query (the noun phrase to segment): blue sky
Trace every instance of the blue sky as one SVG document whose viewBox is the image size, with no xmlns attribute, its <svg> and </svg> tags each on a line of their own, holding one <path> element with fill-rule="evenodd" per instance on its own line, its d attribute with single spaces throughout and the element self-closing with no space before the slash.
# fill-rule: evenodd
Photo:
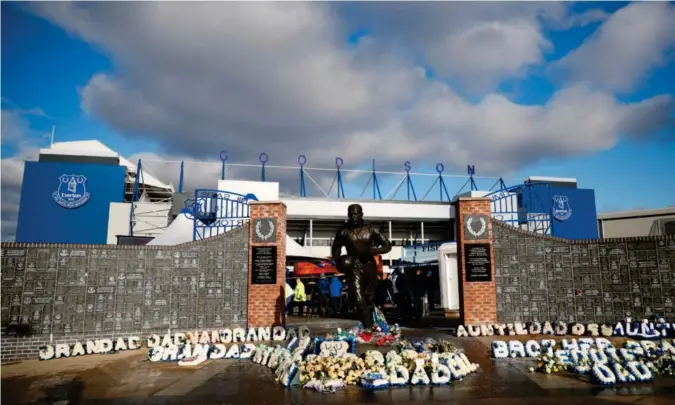
<svg viewBox="0 0 675 405">
<path fill-rule="evenodd" d="M 658 16 L 675 16 L 673 3 L 657 11 L 611 2 L 546 5 L 543 11 L 515 3 L 428 4 L 414 13 L 402 12 L 388 3 L 286 5 L 303 11 L 287 24 L 288 13 L 280 12 L 275 24 L 267 24 L 257 6 L 243 6 L 231 14 L 246 19 L 248 25 L 206 32 L 213 24 L 198 21 L 201 9 L 166 22 L 153 18 L 153 11 L 139 4 L 125 3 L 92 6 L 91 14 L 75 13 L 66 5 L 2 3 L 2 46 L 3 172 L 17 155 L 28 155 L 49 142 L 45 136 L 55 124 L 57 141 L 97 139 L 126 156 L 155 154 L 163 159 L 217 160 L 217 149 L 230 149 L 233 162 L 252 163 L 263 150 L 271 155 L 271 163 L 293 164 L 301 153 L 308 155 L 309 166 L 332 167 L 335 156 L 345 156 L 345 167 L 368 168 L 373 157 L 383 169 L 401 171 L 405 160 L 413 161 L 414 171 L 433 173 L 436 162 L 443 162 L 447 173 L 464 174 L 467 163 L 475 164 L 478 174 L 503 175 L 511 185 L 531 175 L 578 178 L 579 187 L 595 189 L 599 211 L 675 206 L 675 152 L 672 97 L 675 93 L 674 34 Z M 620 18 L 655 26 L 635 47 L 624 42 Z M 367 179 L 365 175 L 346 184 L 347 196 L 358 196 Z M 292 191 L 298 192 L 297 172 L 278 175 Z M 489 25 L 494 28 L 486 36 L 464 44 L 461 39 Z M 434 178 L 415 178 L 417 195 L 424 195 Z M 383 195 L 389 192 L 399 177 L 380 176 Z M 154 169 L 177 184 L 177 169 L 159 166 Z M 452 195 L 466 179 L 445 178 Z M 3 203 L 11 185 L 3 173 Z M 490 187 L 495 180 L 478 180 L 480 188 Z M 447 25 L 432 19 L 447 12 Z M 501 58 L 490 59 L 501 48 L 509 48 Z M 357 152 L 351 146 L 357 142 L 370 145 Z M 427 76 L 419 79 L 414 71 L 425 67 Z M 328 68 L 311 60 L 326 60 Z M 625 49 L 613 52 L 612 43 Z M 204 177 L 196 168 L 193 178 Z M 330 184 L 330 174 L 320 182 Z"/>
</svg>

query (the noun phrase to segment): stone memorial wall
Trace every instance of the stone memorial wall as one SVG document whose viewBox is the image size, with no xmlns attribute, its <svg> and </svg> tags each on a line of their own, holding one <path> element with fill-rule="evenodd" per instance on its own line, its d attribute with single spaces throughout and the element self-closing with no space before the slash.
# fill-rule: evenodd
<svg viewBox="0 0 675 405">
<path fill-rule="evenodd" d="M 244 226 L 233 231 L 211 238 L 175 246 L 143 246 L 28 244 L 3 243 L 1 249 L 2 271 L 0 284 L 2 289 L 0 312 L 3 362 L 21 352 L 16 346 L 29 341 L 33 358 L 35 351 L 34 345 L 47 339 L 66 342 L 75 337 L 143 336 L 159 332 L 228 327 L 235 325 L 247 326 L 249 227 Z"/>
<path fill-rule="evenodd" d="M 575 241 L 539 235 L 518 229 L 500 221 L 493 221 L 493 244 L 496 267 L 497 305 L 498 319 L 502 322 L 515 322 L 546 321 L 615 323 L 628 317 L 635 319 L 650 318 L 658 314 L 671 322 L 675 321 L 675 239 L 667 237 L 645 237 Z"/>
</svg>

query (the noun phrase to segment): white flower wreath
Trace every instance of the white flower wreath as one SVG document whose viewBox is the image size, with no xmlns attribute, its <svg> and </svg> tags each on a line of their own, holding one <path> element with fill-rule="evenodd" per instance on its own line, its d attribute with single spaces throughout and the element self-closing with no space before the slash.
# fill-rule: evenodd
<svg viewBox="0 0 675 405">
<path fill-rule="evenodd" d="M 592 369 L 592 374 L 595 380 L 599 383 L 604 385 L 615 384 L 616 382 L 616 378 L 614 374 L 611 369 L 605 365 L 599 364 L 595 364 Z"/>
<path fill-rule="evenodd" d="M 261 229 L 262 221 L 258 221 L 256 224 L 255 230 L 256 234 L 260 239 L 265 240 L 269 239 L 273 234 L 275 232 L 275 228 L 273 222 L 270 220 L 268 220 L 269 228 L 270 228 L 268 233 L 264 234 L 261 231 Z"/>
<path fill-rule="evenodd" d="M 413 385 L 427 385 L 431 382 L 424 368 L 424 363 L 425 363 L 424 359 L 415 359 L 415 368 L 412 376 L 410 379 L 410 383 Z"/>
<path fill-rule="evenodd" d="M 626 367 L 631 374 L 639 381 L 644 382 L 653 380 L 653 375 L 651 371 L 644 363 L 637 361 L 631 361 L 626 364 Z"/>
<path fill-rule="evenodd" d="M 487 224 L 484 218 L 479 218 L 480 224 L 481 226 L 478 231 L 475 231 L 472 226 L 473 217 L 469 217 L 471 218 L 468 218 L 466 226 L 467 226 L 467 229 L 472 236 L 477 237 L 485 232 L 487 225 Z"/>
</svg>

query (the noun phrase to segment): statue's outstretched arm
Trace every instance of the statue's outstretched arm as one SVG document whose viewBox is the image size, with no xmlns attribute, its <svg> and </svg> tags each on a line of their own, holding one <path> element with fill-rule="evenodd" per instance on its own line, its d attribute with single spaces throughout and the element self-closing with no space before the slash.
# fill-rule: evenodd
<svg viewBox="0 0 675 405">
<path fill-rule="evenodd" d="M 373 227 L 373 239 L 376 246 L 371 248 L 371 252 L 375 255 L 381 255 L 386 254 L 390 252 L 392 248 L 392 244 L 391 243 L 386 236 L 381 233 L 376 227 Z"/>
</svg>

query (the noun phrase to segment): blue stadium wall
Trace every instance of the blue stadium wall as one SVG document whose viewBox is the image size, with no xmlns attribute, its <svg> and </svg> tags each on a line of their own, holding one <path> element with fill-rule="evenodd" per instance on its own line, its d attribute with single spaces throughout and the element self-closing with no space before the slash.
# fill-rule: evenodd
<svg viewBox="0 0 675 405">
<path fill-rule="evenodd" d="M 536 213 L 541 212 L 551 212 L 555 201 L 555 197 L 566 197 L 569 211 L 569 218 L 565 219 L 557 219 L 551 216 L 552 236 L 576 240 L 583 239 L 596 239 L 599 237 L 597 224 L 597 214 L 594 190 L 590 189 L 565 188 L 551 187 L 532 187 L 530 193 L 523 193 L 523 199 L 522 203 L 528 212 Z"/>
<path fill-rule="evenodd" d="M 37 162 L 26 162 L 22 187 L 16 237 L 16 242 L 46 243 L 106 244 L 110 202 L 123 202 L 126 168 L 122 166 L 98 164 Z M 83 205 L 72 208 L 65 208 L 56 202 L 54 194 L 61 186 L 60 177 L 63 175 L 84 176 L 86 190 L 89 194 L 89 198 Z"/>
</svg>

